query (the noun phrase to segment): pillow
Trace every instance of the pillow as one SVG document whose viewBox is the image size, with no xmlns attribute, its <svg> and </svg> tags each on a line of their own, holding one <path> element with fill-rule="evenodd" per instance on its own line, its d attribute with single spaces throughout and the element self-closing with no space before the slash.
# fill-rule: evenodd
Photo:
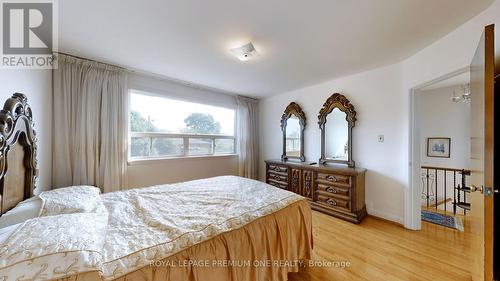
<svg viewBox="0 0 500 281">
<path fill-rule="evenodd" d="M 35 196 L 21 202 L 15 207 L 4 214 L 0 218 L 0 228 L 8 227 L 9 226 L 20 223 L 32 218 L 38 217 L 40 213 L 42 206 L 42 200 L 37 196 Z"/>
<path fill-rule="evenodd" d="M 88 213 L 92 212 L 97 208 L 98 208 L 101 202 L 100 193 L 100 189 L 93 186 L 72 186 L 70 187 L 60 188 L 40 193 L 39 196 L 43 201 L 43 205 L 41 213 L 41 216 L 49 216 L 62 214 L 83 213 Z"/>
<path fill-rule="evenodd" d="M 11 235 L 18 227 L 22 225 L 22 223 L 18 223 L 18 224 L 11 225 L 3 228 L 0 228 L 0 244 L 3 244 Z"/>
</svg>

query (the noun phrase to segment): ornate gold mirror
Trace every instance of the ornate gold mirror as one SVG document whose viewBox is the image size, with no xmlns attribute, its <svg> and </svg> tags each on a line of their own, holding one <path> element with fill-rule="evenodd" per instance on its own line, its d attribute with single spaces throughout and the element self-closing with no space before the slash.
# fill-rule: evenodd
<svg viewBox="0 0 500 281">
<path fill-rule="evenodd" d="M 346 164 L 350 167 L 354 167 L 355 163 L 352 157 L 352 129 L 355 125 L 356 117 L 356 112 L 353 106 L 345 96 L 337 93 L 336 93 L 329 97 L 320 111 L 318 118 L 319 119 L 318 123 L 321 130 L 321 157 L 319 160 L 319 164 L 336 163 Z"/>
<path fill-rule="evenodd" d="M 281 157 L 282 161 L 285 161 L 289 159 L 298 159 L 302 162 L 306 161 L 305 160 L 304 151 L 304 131 L 306 123 L 306 119 L 305 115 L 300 106 L 297 103 L 293 102 L 288 105 L 283 114 L 281 120 L 281 128 L 283 136 L 283 153 Z"/>
</svg>

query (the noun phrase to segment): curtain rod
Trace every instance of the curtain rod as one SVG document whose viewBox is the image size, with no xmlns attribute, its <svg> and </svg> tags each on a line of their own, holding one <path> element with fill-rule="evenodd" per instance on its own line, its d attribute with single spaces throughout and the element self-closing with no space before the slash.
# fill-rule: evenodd
<svg viewBox="0 0 500 281">
<path fill-rule="evenodd" d="M 85 60 L 87 61 L 94 62 L 107 65 L 118 68 L 125 70 L 129 70 L 121 66 L 119 66 L 112 64 L 99 61 L 98 61 L 91 59 L 83 57 L 78 56 L 71 54 L 60 52 L 53 52 L 55 53 L 64 55 L 79 59 Z"/>
<path fill-rule="evenodd" d="M 159 79 L 164 80 L 197 89 L 211 91 L 222 94 L 234 96 L 239 96 L 235 93 L 223 90 L 202 85 L 186 81 L 176 79 L 158 74 L 152 73 L 145 71 L 133 69 L 126 68 L 122 66 L 118 66 L 113 64 L 102 62 L 87 58 L 78 56 L 71 54 L 60 52 L 53 52 L 55 53 L 64 55 L 84 60 L 99 63 L 104 64 L 122 69 L 131 73 L 141 74 L 144 75 Z M 244 96 L 244 97 L 258 101 L 258 99 L 250 97 Z M 241 96 L 243 95 L 238 95 Z"/>
<path fill-rule="evenodd" d="M 240 97 L 248 99 L 255 101 L 259 101 L 259 99 L 257 98 L 247 96 L 241 95 L 237 95 L 237 97 Z"/>
</svg>

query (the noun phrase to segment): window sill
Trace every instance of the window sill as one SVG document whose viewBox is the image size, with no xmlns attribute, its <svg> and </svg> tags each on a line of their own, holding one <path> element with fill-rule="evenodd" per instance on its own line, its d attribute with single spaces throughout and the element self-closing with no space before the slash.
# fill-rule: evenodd
<svg viewBox="0 0 500 281">
<path fill-rule="evenodd" d="M 183 160 L 197 160 L 210 159 L 214 159 L 233 158 L 238 157 L 238 154 L 226 154 L 222 155 L 211 155 L 189 156 L 185 156 L 157 158 L 145 158 L 129 159 L 128 162 L 128 166 L 140 165 L 157 164 L 164 162 L 167 162 Z"/>
</svg>

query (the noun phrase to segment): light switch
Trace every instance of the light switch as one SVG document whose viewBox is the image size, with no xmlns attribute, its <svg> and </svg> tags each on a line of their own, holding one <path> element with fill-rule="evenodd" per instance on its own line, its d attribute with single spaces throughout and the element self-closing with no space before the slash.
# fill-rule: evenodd
<svg viewBox="0 0 500 281">
<path fill-rule="evenodd" d="M 384 135 L 378 135 L 378 142 L 383 143 L 384 141 Z"/>
</svg>

